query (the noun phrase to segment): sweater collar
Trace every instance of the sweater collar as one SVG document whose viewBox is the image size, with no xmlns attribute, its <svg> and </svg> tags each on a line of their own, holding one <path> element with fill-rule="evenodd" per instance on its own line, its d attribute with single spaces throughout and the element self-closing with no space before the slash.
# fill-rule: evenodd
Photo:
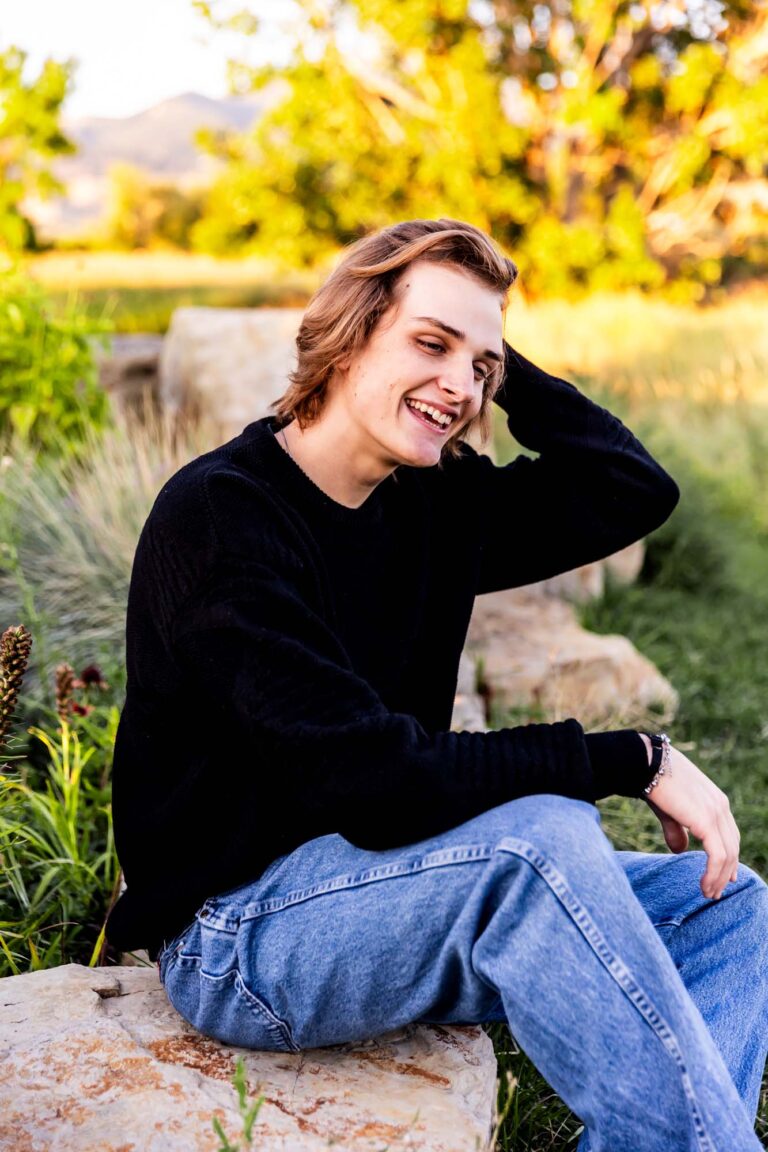
<svg viewBox="0 0 768 1152">
<path fill-rule="evenodd" d="M 279 426 L 273 417 L 266 417 L 247 425 L 242 434 L 242 441 L 254 463 L 258 461 L 260 473 L 274 485 L 293 504 L 302 510 L 313 509 L 323 516 L 340 524 L 361 525 L 379 519 L 385 492 L 393 481 L 394 474 L 381 482 L 359 508 L 351 508 L 336 501 L 318 487 L 285 450 L 275 437 Z"/>
</svg>

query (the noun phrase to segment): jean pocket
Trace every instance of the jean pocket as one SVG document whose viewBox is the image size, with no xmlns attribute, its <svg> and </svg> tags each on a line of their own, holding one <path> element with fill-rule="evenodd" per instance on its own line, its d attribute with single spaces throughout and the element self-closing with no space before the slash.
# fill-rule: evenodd
<svg viewBox="0 0 768 1152">
<path fill-rule="evenodd" d="M 201 1033 L 224 1043 L 257 1050 L 290 1053 L 300 1051 L 291 1036 L 288 1026 L 273 1013 L 267 1003 L 247 988 L 237 967 L 232 967 L 219 975 L 204 971 L 201 957 L 189 955 L 182 951 L 171 955 L 165 974 L 165 988 L 170 1002 L 183 1018 Z"/>
<path fill-rule="evenodd" d="M 193 921 L 167 943 L 165 943 L 156 957 L 155 962 L 159 968 L 161 983 L 164 983 L 165 972 L 169 958 L 174 953 L 179 951 L 183 948 L 185 939 L 195 926 L 195 922 Z"/>
</svg>

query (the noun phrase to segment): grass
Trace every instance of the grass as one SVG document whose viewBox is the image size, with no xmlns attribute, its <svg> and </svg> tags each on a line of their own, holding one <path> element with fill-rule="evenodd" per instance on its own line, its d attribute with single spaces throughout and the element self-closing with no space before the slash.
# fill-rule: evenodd
<svg viewBox="0 0 768 1152">
<path fill-rule="evenodd" d="M 120 418 L 100 436 L 92 435 L 83 462 L 56 458 L 39 459 L 24 443 L 12 442 L 0 462 L 0 623 L 21 620 L 32 630 L 36 642 L 25 694 L 39 702 L 45 696 L 44 682 L 50 684 L 55 665 L 65 659 L 78 666 L 92 661 L 118 666 L 117 680 L 122 681 L 125 613 L 132 560 L 139 532 L 164 481 L 188 460 L 211 447 L 214 434 L 202 426 L 178 429 L 171 421 L 148 414 L 146 425 Z"/>
<path fill-rule="evenodd" d="M 102 951 L 104 919 L 108 898 L 115 889 L 118 872 L 113 839 L 109 770 L 118 714 L 114 705 L 78 729 L 65 720 L 56 731 L 31 726 L 32 747 L 4 764 L 0 757 L 0 977 L 74 961 L 95 965 Z"/>
<path fill-rule="evenodd" d="M 27 266 L 29 273 L 49 290 L 53 301 L 64 302 L 73 291 L 89 316 L 110 318 L 117 333 L 165 333 L 174 309 L 183 306 L 227 307 L 303 306 L 320 278 L 317 273 L 295 272 L 288 273 L 261 259 L 232 260 L 170 251 L 149 251 L 130 253 L 110 252 L 48 253 L 29 259 Z"/>
</svg>

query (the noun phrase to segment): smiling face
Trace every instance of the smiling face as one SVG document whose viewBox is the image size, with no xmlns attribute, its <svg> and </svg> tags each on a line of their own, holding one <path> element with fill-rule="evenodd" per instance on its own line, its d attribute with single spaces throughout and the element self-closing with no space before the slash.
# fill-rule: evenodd
<svg viewBox="0 0 768 1152">
<path fill-rule="evenodd" d="M 499 293 L 452 265 L 420 261 L 408 266 L 397 286 L 394 304 L 382 317 L 362 350 L 334 375 L 322 417 L 345 429 L 343 443 L 361 465 L 366 457 L 373 469 L 390 471 L 401 464 L 422 467 L 437 464 L 448 439 L 457 436 L 480 412 L 485 383 L 503 358 L 502 325 L 502 300 Z"/>
</svg>

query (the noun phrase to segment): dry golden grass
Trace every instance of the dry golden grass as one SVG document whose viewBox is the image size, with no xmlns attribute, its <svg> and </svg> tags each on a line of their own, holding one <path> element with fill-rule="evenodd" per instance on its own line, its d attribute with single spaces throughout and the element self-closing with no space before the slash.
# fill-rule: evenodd
<svg viewBox="0 0 768 1152">
<path fill-rule="evenodd" d="M 768 295 L 755 291 L 710 308 L 695 309 L 633 294 L 597 295 L 578 303 L 556 300 L 527 306 L 520 296 L 514 297 L 507 313 L 507 338 L 524 354 L 567 377 L 576 374 L 587 376 L 614 393 L 624 395 L 630 402 L 682 398 L 699 403 L 768 402 Z"/>
<path fill-rule="evenodd" d="M 169 288 L 193 285 L 228 286 L 247 285 L 275 275 L 275 268 L 269 261 L 262 259 L 221 259 L 206 255 L 167 251 L 114 252 L 99 251 L 95 252 L 50 252 L 31 257 L 26 266 L 31 275 L 51 291 L 109 288 Z"/>
</svg>

